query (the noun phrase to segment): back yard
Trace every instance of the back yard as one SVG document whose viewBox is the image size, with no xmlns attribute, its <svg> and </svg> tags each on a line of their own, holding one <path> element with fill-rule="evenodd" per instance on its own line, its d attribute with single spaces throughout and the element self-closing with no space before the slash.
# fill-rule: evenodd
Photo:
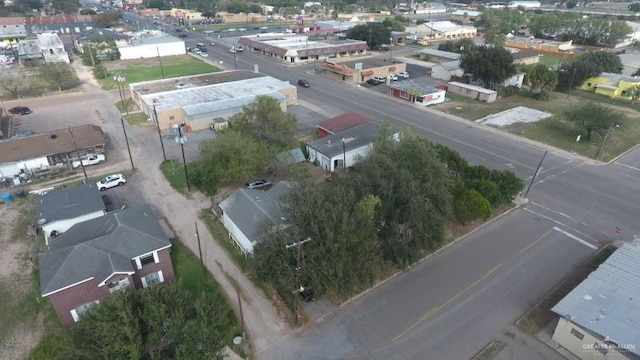
<svg viewBox="0 0 640 360">
<path fill-rule="evenodd" d="M 637 144 L 640 137 L 640 122 L 634 121 L 640 116 L 640 112 L 631 106 L 622 106 L 608 102 L 606 96 L 601 99 L 588 97 L 592 94 L 581 92 L 569 94 L 553 93 L 549 101 L 540 101 L 527 96 L 517 95 L 504 98 L 494 103 L 489 104 L 454 95 L 447 95 L 448 101 L 432 108 L 467 119 L 475 121 L 488 115 L 498 113 L 518 106 L 522 106 L 547 112 L 552 113 L 553 117 L 533 123 L 518 123 L 496 128 L 521 136 L 590 158 L 594 158 L 602 146 L 597 160 L 608 161 L 628 150 Z M 580 142 L 576 143 L 576 139 L 579 133 L 574 124 L 566 119 L 565 113 L 570 109 L 586 104 L 590 99 L 624 114 L 628 120 L 618 128 L 611 131 L 605 143 L 604 137 L 594 134 L 591 141 L 587 141 L 583 135 Z"/>
</svg>

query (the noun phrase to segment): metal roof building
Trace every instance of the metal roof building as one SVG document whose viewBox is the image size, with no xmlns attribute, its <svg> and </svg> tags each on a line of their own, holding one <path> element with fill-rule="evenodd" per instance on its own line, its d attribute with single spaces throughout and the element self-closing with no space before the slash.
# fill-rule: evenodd
<svg viewBox="0 0 640 360">
<path fill-rule="evenodd" d="M 585 350 L 596 350 L 603 354 L 618 352 L 631 359 L 640 358 L 640 239 L 627 244 L 616 251 L 581 283 L 551 309 L 562 317 L 554 333 L 554 340 L 580 358 L 593 358 L 584 355 Z M 580 340 L 580 346 L 575 346 L 576 339 Z M 568 336 L 563 336 L 569 327 Z"/>
</svg>

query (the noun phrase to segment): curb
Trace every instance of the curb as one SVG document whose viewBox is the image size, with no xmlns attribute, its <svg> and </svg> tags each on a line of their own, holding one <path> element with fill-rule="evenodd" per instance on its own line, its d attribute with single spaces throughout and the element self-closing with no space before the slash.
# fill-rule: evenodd
<svg viewBox="0 0 640 360">
<path fill-rule="evenodd" d="M 337 308 L 341 308 L 355 301 L 400 275 L 414 268 L 430 258 L 438 255 L 450 247 L 454 245 L 481 230 L 514 211 L 519 209 L 528 203 L 528 201 L 522 204 L 517 204 L 512 208 L 496 216 L 490 220 L 482 224 L 476 228 L 446 244 L 433 252 L 427 255 L 415 263 L 409 268 L 405 270 L 401 270 L 375 284 L 368 289 L 350 298 L 338 306 Z M 316 321 L 322 319 L 327 315 L 332 313 L 328 313 L 317 318 Z"/>
</svg>

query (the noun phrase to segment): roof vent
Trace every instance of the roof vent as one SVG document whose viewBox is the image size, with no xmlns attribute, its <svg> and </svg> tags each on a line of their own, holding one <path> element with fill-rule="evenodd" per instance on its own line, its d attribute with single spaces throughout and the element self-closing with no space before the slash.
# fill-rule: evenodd
<svg viewBox="0 0 640 360">
<path fill-rule="evenodd" d="M 56 139 L 57 137 L 58 136 L 54 133 L 50 133 L 49 137 L 52 139 Z"/>
<path fill-rule="evenodd" d="M 584 300 L 591 301 L 592 299 L 593 298 L 589 295 L 584 295 L 583 298 Z"/>
</svg>

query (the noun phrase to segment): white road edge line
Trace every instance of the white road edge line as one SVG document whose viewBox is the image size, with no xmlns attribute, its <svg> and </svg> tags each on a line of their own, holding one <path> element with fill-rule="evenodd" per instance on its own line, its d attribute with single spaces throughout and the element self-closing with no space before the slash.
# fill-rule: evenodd
<svg viewBox="0 0 640 360">
<path fill-rule="evenodd" d="M 639 168 L 624 164 L 625 163 L 615 162 L 614 163 L 614 164 L 628 168 L 636 171 L 640 171 L 640 169 Z"/>
<path fill-rule="evenodd" d="M 567 236 L 572 239 L 577 241 L 595 250 L 599 248 L 595 246 L 580 238 L 561 229 L 557 227 L 553 227 L 553 229 Z"/>
</svg>

